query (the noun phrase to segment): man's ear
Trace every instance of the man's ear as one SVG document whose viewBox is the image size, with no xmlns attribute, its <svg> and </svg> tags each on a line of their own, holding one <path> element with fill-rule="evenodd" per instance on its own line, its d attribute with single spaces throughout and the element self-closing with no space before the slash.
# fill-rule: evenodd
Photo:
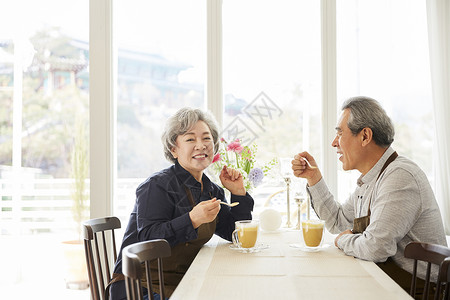
<svg viewBox="0 0 450 300">
<path fill-rule="evenodd" d="M 373 132 L 372 132 L 371 128 L 366 127 L 361 130 L 362 144 L 364 146 L 368 145 L 372 140 L 373 136 Z"/>
</svg>

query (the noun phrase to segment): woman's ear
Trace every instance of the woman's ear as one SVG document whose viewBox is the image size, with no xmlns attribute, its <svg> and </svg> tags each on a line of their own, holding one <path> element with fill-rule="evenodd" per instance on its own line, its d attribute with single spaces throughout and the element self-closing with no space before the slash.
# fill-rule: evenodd
<svg viewBox="0 0 450 300">
<path fill-rule="evenodd" d="M 178 157 L 176 150 L 175 146 L 174 148 L 173 146 L 170 151 L 171 151 L 171 153 L 174 158 L 175 159 L 179 158 Z"/>
</svg>

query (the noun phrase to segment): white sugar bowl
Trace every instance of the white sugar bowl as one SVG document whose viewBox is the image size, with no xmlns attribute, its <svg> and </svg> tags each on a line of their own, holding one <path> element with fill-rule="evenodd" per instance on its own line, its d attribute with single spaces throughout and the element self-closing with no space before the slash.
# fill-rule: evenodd
<svg viewBox="0 0 450 300">
<path fill-rule="evenodd" d="M 266 208 L 259 214 L 260 228 L 265 231 L 275 231 L 279 229 L 281 225 L 282 221 L 281 215 L 280 212 L 272 208 Z"/>
</svg>

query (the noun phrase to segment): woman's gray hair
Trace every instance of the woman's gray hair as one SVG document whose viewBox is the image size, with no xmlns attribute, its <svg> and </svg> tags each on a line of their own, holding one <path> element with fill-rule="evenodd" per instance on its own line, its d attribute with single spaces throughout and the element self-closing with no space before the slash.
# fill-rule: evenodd
<svg viewBox="0 0 450 300">
<path fill-rule="evenodd" d="M 170 162 L 175 163 L 176 161 L 171 152 L 172 148 L 176 147 L 176 140 L 178 136 L 183 135 L 187 132 L 199 121 L 205 122 L 210 129 L 214 144 L 214 155 L 219 151 L 219 134 L 217 122 L 211 113 L 202 111 L 203 110 L 186 107 L 179 110 L 167 120 L 164 131 L 161 138 L 164 148 L 164 155 Z"/>
<path fill-rule="evenodd" d="M 389 147 L 394 140 L 395 131 L 391 120 L 379 102 L 371 98 L 362 96 L 358 96 L 349 99 L 344 102 L 342 106 L 342 110 L 349 109 L 350 113 L 347 123 L 348 127 L 354 135 L 358 134 L 362 129 L 367 127 L 371 129 L 373 133 L 373 139 L 378 146 L 385 147 Z"/>
</svg>

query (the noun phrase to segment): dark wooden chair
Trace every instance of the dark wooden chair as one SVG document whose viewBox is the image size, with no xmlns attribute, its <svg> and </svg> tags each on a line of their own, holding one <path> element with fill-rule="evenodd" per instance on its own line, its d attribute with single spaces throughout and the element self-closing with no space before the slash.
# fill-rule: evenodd
<svg viewBox="0 0 450 300">
<path fill-rule="evenodd" d="M 149 299 L 154 299 L 153 294 L 152 282 L 150 268 L 150 261 L 157 259 L 160 291 L 161 299 L 165 299 L 165 293 L 163 271 L 163 265 L 162 258 L 171 256 L 171 249 L 169 243 L 163 239 L 156 239 L 158 240 L 153 240 L 136 243 L 128 246 L 123 249 L 122 259 L 123 259 L 122 271 L 125 277 L 125 281 L 127 296 L 128 300 L 143 300 L 143 294 L 141 280 L 143 278 L 142 263 L 145 263 L 145 274 L 147 282 Z"/>
<path fill-rule="evenodd" d="M 441 292 L 441 288 L 445 288 L 445 290 L 443 300 L 449 300 L 450 298 L 450 287 L 449 289 L 450 283 L 450 257 L 448 257 L 441 263 L 438 282 L 437 287 L 437 292 L 435 293 L 439 294 Z"/>
<path fill-rule="evenodd" d="M 111 256 L 111 250 L 108 251 L 108 241 L 111 243 L 110 246 L 113 250 L 114 263 L 117 258 L 117 253 L 115 239 L 114 230 L 121 228 L 121 221 L 116 217 L 107 217 L 88 220 L 83 223 L 83 235 L 88 272 L 91 295 L 93 300 L 109 300 L 109 289 L 106 288 L 111 279 L 112 268 L 115 266 L 109 263 Z"/>
<path fill-rule="evenodd" d="M 412 277 L 410 293 L 411 297 L 415 297 L 416 293 L 416 289 L 417 267 L 418 261 L 422 261 L 427 262 L 427 268 L 426 275 L 423 298 L 425 300 L 427 300 L 429 292 L 430 286 L 431 265 L 434 264 L 440 266 L 443 261 L 448 257 L 450 257 L 450 248 L 440 245 L 431 244 L 418 242 L 411 242 L 405 247 L 404 256 L 408 258 L 414 259 L 413 275 Z M 435 299 L 438 299 L 440 293 L 436 292 L 435 295 Z"/>
</svg>

